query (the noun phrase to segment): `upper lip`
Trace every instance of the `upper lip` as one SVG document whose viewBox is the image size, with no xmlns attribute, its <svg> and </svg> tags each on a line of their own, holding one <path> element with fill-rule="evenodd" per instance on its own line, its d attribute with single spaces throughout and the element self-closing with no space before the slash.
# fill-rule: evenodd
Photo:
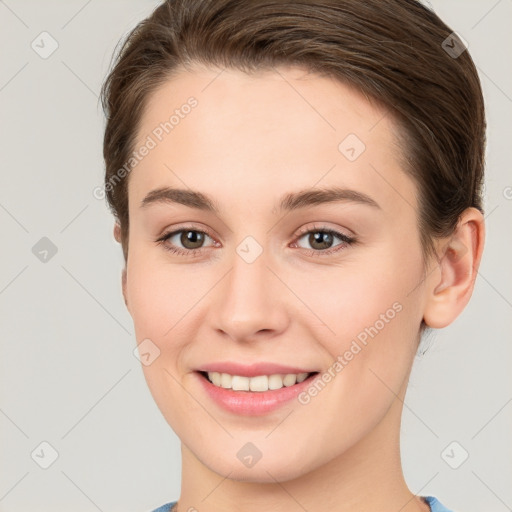
<svg viewBox="0 0 512 512">
<path fill-rule="evenodd" d="M 288 374 L 313 373 L 317 371 L 297 367 L 293 367 L 269 362 L 261 362 L 248 365 L 244 365 L 232 362 L 213 362 L 215 363 L 206 364 L 197 369 L 197 371 L 226 373 L 227 374 L 240 376 L 251 377 L 262 375 Z"/>
</svg>

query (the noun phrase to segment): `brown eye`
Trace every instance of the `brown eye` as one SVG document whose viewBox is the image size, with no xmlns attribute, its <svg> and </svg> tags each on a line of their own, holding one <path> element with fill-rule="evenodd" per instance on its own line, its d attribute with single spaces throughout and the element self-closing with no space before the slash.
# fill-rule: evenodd
<svg viewBox="0 0 512 512">
<path fill-rule="evenodd" d="M 209 245 L 213 246 L 215 243 L 212 238 L 206 232 L 199 230 L 186 228 L 184 229 L 176 230 L 166 234 L 156 240 L 157 243 L 162 245 L 166 250 L 176 254 L 188 256 L 197 255 L 201 252 L 203 248 L 208 247 L 204 245 L 206 238 L 210 239 L 214 242 Z"/>
<path fill-rule="evenodd" d="M 204 237 L 205 233 L 197 231 L 191 230 L 181 230 L 180 243 L 186 248 L 192 250 L 201 247 L 204 241 Z"/>
<path fill-rule="evenodd" d="M 312 248 L 316 249 L 323 250 L 330 248 L 333 242 L 334 238 L 332 234 L 327 232 L 317 231 L 319 232 L 313 232 L 309 234 L 308 238 L 308 242 Z"/>
<path fill-rule="evenodd" d="M 300 247 L 302 247 L 298 242 L 302 239 L 306 239 L 308 244 L 312 249 L 305 247 L 303 248 L 313 253 L 328 254 L 344 247 L 345 246 L 349 245 L 355 241 L 354 239 L 336 231 L 327 228 L 323 229 L 318 228 L 310 230 L 305 233 L 298 238 L 297 243 Z M 339 244 L 334 244 L 335 239 L 341 240 Z"/>
</svg>

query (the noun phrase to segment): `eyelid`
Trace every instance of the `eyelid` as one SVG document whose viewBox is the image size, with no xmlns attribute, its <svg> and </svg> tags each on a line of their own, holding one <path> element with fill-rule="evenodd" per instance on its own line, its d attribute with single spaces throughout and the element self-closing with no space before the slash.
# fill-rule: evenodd
<svg viewBox="0 0 512 512">
<path fill-rule="evenodd" d="M 168 236 L 187 229 L 194 231 L 203 232 L 215 240 L 215 238 L 207 227 L 196 223 L 186 223 L 182 225 L 179 224 L 171 229 L 164 229 L 159 237 L 160 238 L 166 237 Z M 346 236 L 348 238 L 355 238 L 354 234 L 350 234 L 339 231 L 340 228 L 332 228 L 321 222 L 317 222 L 312 225 L 307 224 L 298 230 L 297 237 L 315 230 L 322 231 L 335 231 L 342 235 Z"/>
<path fill-rule="evenodd" d="M 345 233 L 341 231 L 341 228 L 334 228 L 330 227 L 323 223 L 314 223 L 313 226 L 307 225 L 300 229 L 297 237 L 301 236 L 308 233 L 318 231 L 324 231 L 337 233 L 337 234 L 347 238 L 348 239 L 355 239 L 355 236 L 352 234 Z"/>
<path fill-rule="evenodd" d="M 163 230 L 161 235 L 159 236 L 157 241 L 162 239 L 167 238 L 178 233 L 182 231 L 186 231 L 186 230 L 199 232 L 204 233 L 210 237 L 210 238 L 215 239 L 215 238 L 212 234 L 209 229 L 200 225 L 196 224 L 186 224 L 182 225 L 174 226 L 168 229 L 167 228 Z"/>
</svg>

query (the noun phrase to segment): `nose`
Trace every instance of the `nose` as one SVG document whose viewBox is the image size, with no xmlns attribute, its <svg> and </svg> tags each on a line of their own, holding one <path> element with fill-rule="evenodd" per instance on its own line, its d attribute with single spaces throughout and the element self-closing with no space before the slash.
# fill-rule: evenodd
<svg viewBox="0 0 512 512">
<path fill-rule="evenodd" d="M 246 342 L 275 337 L 287 329 L 289 318 L 286 306 L 287 294 L 283 284 L 269 266 L 269 262 L 265 251 L 253 261 L 247 260 L 236 252 L 233 257 L 231 269 L 219 285 L 211 311 L 213 324 L 217 331 L 237 342 Z"/>
</svg>

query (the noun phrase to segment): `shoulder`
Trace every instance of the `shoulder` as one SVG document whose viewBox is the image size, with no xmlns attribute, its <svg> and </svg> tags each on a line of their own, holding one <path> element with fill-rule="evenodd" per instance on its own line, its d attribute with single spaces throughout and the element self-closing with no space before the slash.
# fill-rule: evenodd
<svg viewBox="0 0 512 512">
<path fill-rule="evenodd" d="M 176 501 L 174 501 L 163 505 L 152 511 L 153 512 L 169 512 L 171 509 L 176 503 Z"/>
<path fill-rule="evenodd" d="M 424 498 L 431 508 L 431 512 L 454 512 L 444 506 L 436 497 L 430 496 L 425 496 Z M 175 501 L 163 505 L 152 511 L 153 512 L 169 512 L 176 503 Z"/>
<path fill-rule="evenodd" d="M 454 512 L 443 505 L 436 497 L 430 496 L 424 496 L 425 501 L 429 504 L 431 511 L 432 512 Z"/>
</svg>

